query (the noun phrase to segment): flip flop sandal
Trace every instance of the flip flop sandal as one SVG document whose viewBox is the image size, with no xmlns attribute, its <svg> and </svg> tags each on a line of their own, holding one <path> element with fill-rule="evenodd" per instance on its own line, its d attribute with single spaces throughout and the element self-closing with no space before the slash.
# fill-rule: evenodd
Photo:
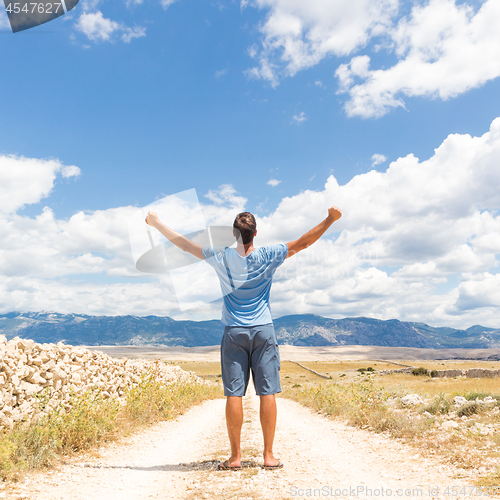
<svg viewBox="0 0 500 500">
<path fill-rule="evenodd" d="M 240 466 L 229 466 L 225 463 L 228 461 L 226 461 L 218 464 L 217 470 L 240 470 L 243 468 Z"/>
<path fill-rule="evenodd" d="M 281 469 L 285 466 L 283 464 L 279 459 L 278 462 L 276 465 L 272 466 L 267 465 L 263 465 L 262 468 L 266 470 L 274 470 Z"/>
</svg>

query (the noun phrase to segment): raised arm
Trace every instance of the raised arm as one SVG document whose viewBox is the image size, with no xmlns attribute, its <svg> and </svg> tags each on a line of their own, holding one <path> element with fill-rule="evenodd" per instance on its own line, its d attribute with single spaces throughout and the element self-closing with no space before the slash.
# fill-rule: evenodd
<svg viewBox="0 0 500 500">
<path fill-rule="evenodd" d="M 204 258 L 202 252 L 202 246 L 193 242 L 184 236 L 171 229 L 165 225 L 158 219 L 158 215 L 154 212 L 149 211 L 145 220 L 147 224 L 155 228 L 171 242 L 182 250 L 186 251 L 203 260 Z"/>
<path fill-rule="evenodd" d="M 310 246 L 320 238 L 332 224 L 342 216 L 341 210 L 337 206 L 333 206 L 328 209 L 328 216 L 322 222 L 299 238 L 297 240 L 287 243 L 288 249 L 287 258 Z"/>
</svg>

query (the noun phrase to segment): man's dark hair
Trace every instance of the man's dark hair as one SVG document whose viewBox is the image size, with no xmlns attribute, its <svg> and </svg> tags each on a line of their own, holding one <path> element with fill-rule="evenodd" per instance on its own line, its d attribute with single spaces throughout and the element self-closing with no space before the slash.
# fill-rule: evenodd
<svg viewBox="0 0 500 500">
<path fill-rule="evenodd" d="M 246 245 L 252 242 L 253 240 L 256 229 L 256 222 L 254 216 L 249 212 L 242 212 L 237 215 L 232 226 L 235 230 L 237 239 L 240 234 L 243 245 Z"/>
</svg>

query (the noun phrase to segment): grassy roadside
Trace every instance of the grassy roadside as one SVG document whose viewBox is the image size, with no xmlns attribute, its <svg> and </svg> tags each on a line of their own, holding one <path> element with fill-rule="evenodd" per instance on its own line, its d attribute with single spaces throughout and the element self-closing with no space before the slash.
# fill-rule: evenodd
<svg viewBox="0 0 500 500">
<path fill-rule="evenodd" d="M 221 385 L 207 383 L 179 382 L 166 385 L 156 380 L 154 373 L 147 373 L 141 379 L 140 383 L 126 392 L 124 401 L 104 397 L 101 391 L 97 389 L 80 394 L 73 394 L 68 405 L 60 407 L 48 415 L 41 414 L 44 404 L 43 395 L 39 400 L 40 413 L 34 414 L 30 421 L 17 423 L 13 429 L 0 431 L 0 478 L 4 480 L 16 480 L 24 471 L 43 468 L 51 465 L 58 457 L 89 449 L 104 442 L 129 434 L 143 426 L 157 421 L 170 419 L 183 412 L 188 408 L 205 400 L 222 397 Z"/>
<path fill-rule="evenodd" d="M 309 367 L 324 374 L 328 370 L 332 380 L 322 379 L 295 366 L 284 366 L 282 373 L 283 396 L 295 400 L 333 418 L 341 418 L 348 424 L 375 432 L 383 432 L 415 447 L 425 456 L 436 456 L 454 465 L 462 477 L 469 477 L 479 486 L 500 486 L 500 387 L 497 379 L 435 378 L 405 374 L 377 375 L 378 366 L 373 362 L 364 362 L 339 368 L 332 363 L 303 363 Z M 420 404 L 405 406 L 400 399 L 407 394 L 418 394 L 424 401 Z M 469 402 L 461 408 L 455 407 L 453 398 L 459 395 L 465 397 Z M 483 399 L 489 395 L 497 401 L 489 405 L 477 404 L 476 398 Z M 373 366 L 375 371 L 365 371 L 368 366 Z"/>
</svg>

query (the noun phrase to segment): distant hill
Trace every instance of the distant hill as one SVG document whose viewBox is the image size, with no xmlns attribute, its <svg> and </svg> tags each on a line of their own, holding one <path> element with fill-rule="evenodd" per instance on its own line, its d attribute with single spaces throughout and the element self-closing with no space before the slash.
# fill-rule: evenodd
<svg viewBox="0 0 500 500">
<path fill-rule="evenodd" d="M 345 345 L 373 345 L 380 346 L 430 348 L 436 349 L 447 348 L 485 348 L 500 347 L 500 329 L 488 328 L 476 325 L 466 330 L 461 330 L 443 327 L 432 327 L 423 323 L 405 322 L 394 319 L 390 320 L 381 320 L 363 317 L 338 319 L 330 319 L 315 315 L 290 315 L 275 320 L 275 325 L 279 342 L 285 344 L 312 346 Z"/>
<path fill-rule="evenodd" d="M 5 334 L 9 339 L 16 335 L 25 338 L 30 338 L 40 343 L 53 343 L 61 341 L 67 344 L 76 345 L 159 345 L 191 347 L 195 346 L 214 345 L 220 343 L 222 331 L 220 321 L 216 320 L 199 322 L 193 321 L 176 321 L 168 317 L 149 316 L 145 317 L 131 316 L 93 316 L 76 314 L 42 313 L 11 313 L 4 315 L 0 315 L 0 334 Z"/>
<path fill-rule="evenodd" d="M 24 338 L 29 338 L 41 343 L 56 343 L 60 341 L 73 345 L 155 345 L 191 347 L 220 344 L 223 328 L 219 320 L 201 321 L 178 321 L 168 317 L 148 316 L 94 316 L 75 314 L 13 312 L 0 316 L 0 334 L 5 334 L 8 339 L 18 336 Z M 314 314 L 284 316 L 274 321 L 279 344 L 304 346 L 368 345 L 398 347 L 439 348 L 485 348 L 500 347 L 500 330 L 475 325 L 465 330 L 442 327 L 432 327 L 423 323 L 415 323 L 396 320 L 382 320 L 361 317 L 357 318 L 331 319 Z"/>
</svg>

